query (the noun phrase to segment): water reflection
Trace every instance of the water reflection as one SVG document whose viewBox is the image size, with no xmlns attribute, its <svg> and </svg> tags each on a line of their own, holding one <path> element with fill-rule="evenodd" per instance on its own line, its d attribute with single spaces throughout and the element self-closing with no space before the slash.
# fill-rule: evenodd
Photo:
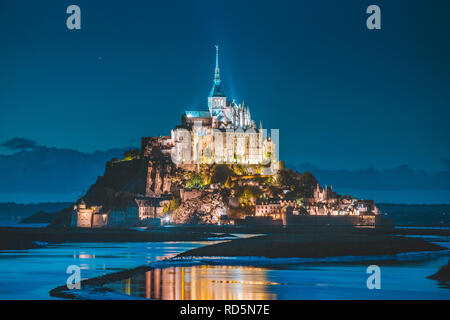
<svg viewBox="0 0 450 320">
<path fill-rule="evenodd" d="M 162 269 L 156 269 L 140 274 L 119 282 L 111 283 L 107 286 L 113 290 L 119 292 L 129 295 L 143 297 L 149 299 L 174 300 L 263 300 L 276 299 L 276 294 L 267 291 L 268 285 L 276 285 L 278 284 L 267 280 L 267 269 L 251 267 L 237 266 L 193 266 L 191 267 L 174 267 Z"/>
<path fill-rule="evenodd" d="M 68 266 L 77 264 L 81 269 L 81 279 L 96 277 L 126 269 L 130 269 L 165 258 L 169 258 L 182 252 L 205 245 L 205 242 L 135 242 L 131 243 L 123 242 L 121 243 L 74 243 L 52 244 L 41 248 L 25 250 L 10 250 L 0 251 L 0 274 L 5 275 L 0 278 L 0 299 L 53 299 L 49 295 L 49 290 L 66 283 L 68 275 L 66 271 Z"/>
</svg>

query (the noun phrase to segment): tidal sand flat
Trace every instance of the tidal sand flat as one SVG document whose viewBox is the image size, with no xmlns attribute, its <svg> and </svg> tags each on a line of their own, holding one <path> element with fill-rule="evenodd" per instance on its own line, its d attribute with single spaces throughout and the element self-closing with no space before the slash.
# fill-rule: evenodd
<svg viewBox="0 0 450 320">
<path fill-rule="evenodd" d="M 292 258 L 296 257 L 307 258 L 315 258 L 343 256 L 369 256 L 392 255 L 402 253 L 413 252 L 436 251 L 447 250 L 445 248 L 418 238 L 410 238 L 399 236 L 380 234 L 374 232 L 366 231 L 335 232 L 333 233 L 322 231 L 297 234 L 276 234 L 266 235 L 244 239 L 238 239 L 193 249 L 178 255 L 178 257 L 206 257 L 211 256 L 236 257 L 251 256 L 273 258 Z"/>
<path fill-rule="evenodd" d="M 184 230 L 169 228 L 157 228 L 141 231 L 126 229 L 88 229 L 58 228 L 54 229 L 50 228 L 30 228 L 0 227 L 0 250 L 14 250 L 38 248 L 40 243 L 59 243 L 82 242 L 155 242 L 178 241 L 202 241 L 219 238 L 222 235 L 206 232 L 195 232 Z"/>
<path fill-rule="evenodd" d="M 440 270 L 436 273 L 428 277 L 429 279 L 438 280 L 441 285 L 445 287 L 450 289 L 450 262 L 448 262 L 447 265 L 444 266 L 440 268 Z"/>
<path fill-rule="evenodd" d="M 160 299 L 291 299 L 309 299 L 311 292 L 315 292 L 318 299 L 405 299 L 447 299 L 449 292 L 427 277 L 441 267 L 446 260 L 447 248 L 416 238 L 388 235 L 368 230 L 335 231 L 331 232 L 324 230 L 306 230 L 299 234 L 294 233 L 265 235 L 228 241 L 192 249 L 179 254 L 173 258 L 151 263 L 143 267 L 82 281 L 82 290 L 68 290 L 64 285 L 50 292 L 55 297 L 74 299 L 112 299 L 135 298 Z M 377 258 L 390 255 L 394 257 L 398 254 L 413 255 L 423 252 L 428 253 L 409 263 L 394 261 L 383 266 L 384 291 L 376 294 L 366 289 L 367 265 L 365 258 Z M 327 262 L 321 262 L 322 258 L 337 257 L 345 258 L 351 256 L 357 257 L 351 263 L 337 259 Z M 311 258 L 309 263 L 284 263 L 292 258 Z M 259 264 L 260 260 L 268 260 L 270 264 Z M 412 282 L 409 276 L 412 272 L 415 276 Z M 214 257 L 226 257 L 230 259 L 214 259 Z M 243 261 L 250 257 L 249 261 Z"/>
</svg>

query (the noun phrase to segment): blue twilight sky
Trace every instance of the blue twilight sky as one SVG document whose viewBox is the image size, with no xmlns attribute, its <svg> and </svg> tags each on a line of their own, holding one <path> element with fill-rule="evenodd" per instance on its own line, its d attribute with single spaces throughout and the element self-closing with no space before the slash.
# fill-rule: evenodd
<svg viewBox="0 0 450 320">
<path fill-rule="evenodd" d="M 288 164 L 312 163 L 323 168 L 356 169 L 371 166 L 387 168 L 406 163 L 416 169 L 437 170 L 445 169 L 442 159 L 450 159 L 450 72 L 449 1 L 378 0 L 314 1 L 195 1 L 191 0 L 153 1 L 48 0 L 44 1 L 0 0 L 0 143 L 14 137 L 30 138 L 42 145 L 90 151 L 138 144 L 141 136 L 167 134 L 180 120 L 181 113 L 192 106 L 204 106 L 212 84 L 216 44 L 220 44 L 220 62 L 225 92 L 231 98 L 244 99 L 257 123 L 261 120 L 265 128 L 280 128 L 281 156 Z M 66 7 L 72 4 L 80 5 L 82 15 L 82 30 L 72 32 L 66 28 Z M 382 30 L 370 31 L 366 28 L 366 7 L 371 4 L 380 5 L 382 15 Z"/>
</svg>

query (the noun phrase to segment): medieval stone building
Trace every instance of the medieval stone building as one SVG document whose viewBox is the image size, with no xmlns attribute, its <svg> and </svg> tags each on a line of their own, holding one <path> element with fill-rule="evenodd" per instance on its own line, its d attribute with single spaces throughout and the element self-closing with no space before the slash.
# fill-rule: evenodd
<svg viewBox="0 0 450 320">
<path fill-rule="evenodd" d="M 97 228 L 106 226 L 108 218 L 108 215 L 102 211 L 102 206 L 92 206 L 88 207 L 82 198 L 78 203 L 74 205 L 72 212 L 71 221 L 71 227 L 88 228 Z"/>
<path fill-rule="evenodd" d="M 207 163 L 252 164 L 261 164 L 270 165 L 277 162 L 278 153 L 277 147 L 272 138 L 260 125 L 258 129 L 251 117 L 250 108 L 243 103 L 238 104 L 233 100 L 229 102 L 224 92 L 220 75 L 218 49 L 216 45 L 216 64 L 213 85 L 207 100 L 208 109 L 185 111 L 182 116 L 181 124 L 171 131 L 171 142 L 174 147 L 172 151 L 172 160 L 178 165 L 183 165 Z"/>
<path fill-rule="evenodd" d="M 317 203 L 335 203 L 337 200 L 337 196 L 336 192 L 333 191 L 331 186 L 327 186 L 323 188 L 318 184 L 317 184 L 315 189 L 314 190 L 314 201 Z"/>
</svg>

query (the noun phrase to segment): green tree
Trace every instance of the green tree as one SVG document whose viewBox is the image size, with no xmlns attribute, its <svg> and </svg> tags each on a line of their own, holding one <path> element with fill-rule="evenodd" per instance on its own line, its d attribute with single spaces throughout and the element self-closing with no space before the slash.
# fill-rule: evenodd
<svg viewBox="0 0 450 320">
<path fill-rule="evenodd" d="M 203 180 L 201 176 L 200 175 L 196 173 L 192 173 L 190 179 L 187 181 L 186 186 L 188 188 L 204 188 Z"/>
<path fill-rule="evenodd" d="M 134 149 L 132 150 L 128 150 L 124 152 L 124 155 L 123 160 L 125 161 L 129 160 L 138 159 L 140 158 L 140 151 L 138 149 Z"/>
<path fill-rule="evenodd" d="M 228 177 L 224 185 L 226 189 L 227 188 L 230 189 L 234 187 L 234 182 L 232 180 L 231 176 L 228 176 Z"/>
<path fill-rule="evenodd" d="M 177 209 L 178 209 L 181 204 L 181 202 L 179 198 L 173 197 L 169 202 L 164 204 L 163 207 L 163 211 L 162 209 L 163 214 L 166 214 L 172 212 Z"/>
</svg>

